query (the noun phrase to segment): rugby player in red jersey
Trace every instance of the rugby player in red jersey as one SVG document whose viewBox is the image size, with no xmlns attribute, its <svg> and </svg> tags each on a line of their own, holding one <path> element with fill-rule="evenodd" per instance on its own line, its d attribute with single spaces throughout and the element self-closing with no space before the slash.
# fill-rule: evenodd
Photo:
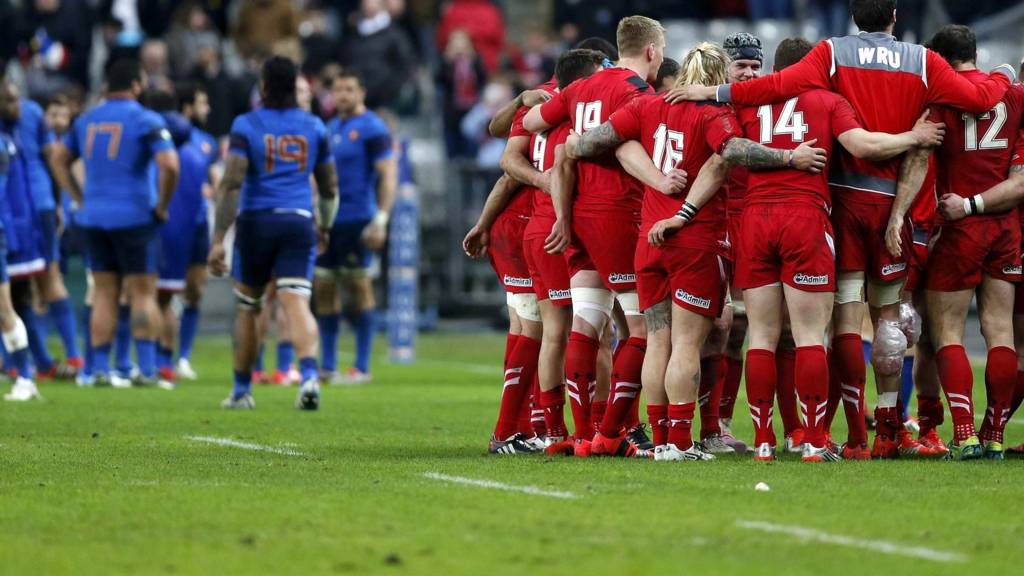
<svg viewBox="0 0 1024 576">
<path fill-rule="evenodd" d="M 968 218 L 943 222 L 931 254 L 926 284 L 926 295 L 939 375 L 949 406 L 955 432 L 949 453 L 954 459 L 1003 458 L 1003 434 L 1016 382 L 1017 360 L 1014 343 L 1012 316 L 1015 286 L 1021 279 L 1021 228 L 1016 206 L 987 205 L 981 193 L 998 186 L 1016 185 L 1008 176 L 1016 143 L 1024 120 L 1024 86 L 1013 86 L 990 111 L 980 114 L 967 114 L 942 107 L 934 114 L 949 126 L 949 137 L 937 151 L 937 185 L 944 202 L 951 195 L 960 198 Z M 975 431 L 972 394 L 973 373 L 962 342 L 965 321 L 976 290 L 982 331 L 988 348 L 985 379 L 988 404 L 980 435 Z M 948 25 L 939 30 L 929 43 L 963 78 L 978 84 L 990 76 L 976 69 L 976 36 L 965 26 Z"/>
<path fill-rule="evenodd" d="M 626 453 L 630 446 L 621 430 L 622 424 L 638 399 L 641 369 L 646 348 L 645 320 L 639 309 L 633 265 L 633 252 L 638 231 L 641 185 L 623 171 L 613 155 L 578 163 L 578 192 L 573 202 L 572 221 L 558 221 L 561 228 L 571 224 L 572 243 L 567 252 L 574 314 L 572 330 L 565 356 L 566 381 L 575 423 L 576 455 L 588 456 L 595 430 L 590 415 L 591 396 L 595 383 L 599 339 L 608 324 L 616 299 L 626 316 L 630 336 L 615 355 L 612 382 L 612 399 L 603 418 L 598 453 Z M 533 109 L 524 119 L 524 127 L 534 132 L 541 132 L 568 121 L 577 133 L 583 133 L 600 125 L 615 111 L 640 95 L 653 92 L 648 82 L 655 80 L 664 56 L 664 30 L 657 21 L 640 16 L 622 18 L 617 27 L 618 65 L 571 84 L 546 103 Z M 569 231 L 561 229 L 559 235 L 570 236 Z"/>
<path fill-rule="evenodd" d="M 899 335 L 899 307 L 910 242 L 905 237 L 905 217 L 925 175 L 923 164 L 897 187 L 901 158 L 880 162 L 861 161 L 840 150 L 838 167 L 829 178 L 836 201 L 832 219 L 835 226 L 838 276 L 833 346 L 844 394 L 850 436 L 847 444 L 862 457 L 869 457 L 863 411 L 864 364 L 859 333 L 863 318 L 862 295 L 865 286 L 876 329 L 872 357 L 879 397 L 877 434 L 870 455 L 886 458 L 919 453 L 922 447 L 910 437 L 899 435 L 903 427 L 897 408 L 901 366 L 908 338 Z M 780 74 L 733 85 L 682 87 L 665 96 L 670 99 L 715 100 L 743 105 L 759 105 L 782 101 L 814 88 L 833 90 L 846 97 L 867 129 L 895 134 L 909 129 L 928 104 L 944 104 L 978 114 L 993 108 L 1014 78 L 1013 69 L 1005 64 L 983 81 L 975 84 L 957 74 L 939 55 L 920 46 L 897 41 L 892 35 L 896 14 L 896 0 L 851 0 L 851 13 L 861 33 L 820 42 L 806 57 Z"/>
</svg>

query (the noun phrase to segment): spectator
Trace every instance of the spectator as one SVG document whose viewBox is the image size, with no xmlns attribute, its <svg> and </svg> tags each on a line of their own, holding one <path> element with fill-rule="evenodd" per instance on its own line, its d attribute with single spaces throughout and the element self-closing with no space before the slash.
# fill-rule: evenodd
<svg viewBox="0 0 1024 576">
<path fill-rule="evenodd" d="M 754 21 L 766 19 L 783 19 L 791 17 L 790 5 L 792 0 L 747 0 L 748 4 L 749 18 Z"/>
<path fill-rule="evenodd" d="M 175 11 L 173 21 L 166 38 L 170 57 L 170 68 L 174 78 L 182 78 L 191 73 L 198 63 L 199 54 L 205 50 L 212 49 L 219 52 L 221 39 L 213 27 L 211 19 L 198 2 L 193 0 L 183 4 Z"/>
<path fill-rule="evenodd" d="M 498 168 L 505 145 L 505 139 L 491 137 L 487 128 L 492 117 L 503 107 L 513 100 L 513 90 L 511 84 L 504 80 L 499 80 L 488 83 L 479 102 L 470 109 L 463 118 L 460 124 L 460 129 L 464 138 L 473 143 L 477 149 L 476 158 L 478 166 L 488 168 Z"/>
<path fill-rule="evenodd" d="M 477 102 L 486 78 L 486 72 L 480 59 L 476 53 L 469 35 L 465 30 L 455 29 L 449 35 L 440 72 L 440 83 L 444 93 L 444 119 L 446 144 L 449 158 L 474 157 L 476 150 L 475 143 L 464 138 L 460 130 L 462 119 Z"/>
<path fill-rule="evenodd" d="M 323 68 L 337 58 L 338 49 L 337 36 L 337 30 L 332 29 L 330 16 L 321 6 L 314 4 L 307 7 L 299 27 L 299 33 L 305 58 L 301 66 L 302 73 L 311 76 L 318 75 Z"/>
<path fill-rule="evenodd" d="M 249 111 L 250 107 L 249 97 L 257 83 L 257 76 L 254 70 L 258 70 L 262 58 L 258 57 L 248 60 L 249 66 L 239 77 L 231 77 L 224 68 L 219 52 L 207 49 L 199 52 L 196 66 L 192 71 L 188 78 L 204 88 L 208 96 L 211 109 L 206 130 L 217 137 L 227 134 L 234 119 L 238 115 Z"/>
<path fill-rule="evenodd" d="M 812 0 L 810 4 L 811 10 L 817 21 L 820 37 L 827 38 L 844 36 L 848 33 L 850 18 L 848 0 Z"/>
<path fill-rule="evenodd" d="M 353 27 L 346 36 L 341 58 L 342 64 L 359 76 L 366 89 L 366 104 L 369 108 L 394 107 L 396 102 L 411 85 L 416 65 L 416 58 L 409 40 L 401 29 L 393 24 L 390 15 L 384 8 L 383 0 L 363 0 Z"/>
<path fill-rule="evenodd" d="M 144 42 L 140 50 L 139 64 L 145 75 L 148 88 L 153 88 L 162 92 L 173 92 L 173 83 L 170 79 L 170 67 L 168 59 L 168 48 L 164 41 L 156 39 L 151 39 Z"/>
<path fill-rule="evenodd" d="M 520 83 L 527 87 L 534 87 L 550 79 L 554 73 L 556 58 L 553 52 L 551 39 L 547 31 L 538 25 L 532 25 L 524 37 L 524 49 L 521 57 L 520 76 Z"/>
<path fill-rule="evenodd" d="M 504 25 L 501 13 L 489 0 L 453 0 L 443 9 L 437 35 L 437 44 L 442 52 L 446 52 L 451 36 L 455 30 L 461 29 L 468 33 L 474 48 L 488 72 L 494 72 L 497 68 L 500 55 L 504 48 Z"/>
<path fill-rule="evenodd" d="M 92 43 L 92 19 L 86 3 L 78 0 L 31 0 L 23 9 L 23 19 L 19 28 L 19 55 L 25 69 L 29 95 L 33 98 L 44 98 L 73 84 L 88 86 L 89 72 L 89 59 Z"/>
<path fill-rule="evenodd" d="M 250 58 L 258 52 L 269 53 L 288 50 L 287 44 L 298 45 L 298 30 L 299 18 L 291 0 L 241 0 L 233 35 L 234 42 L 240 54 L 245 58 Z"/>
</svg>

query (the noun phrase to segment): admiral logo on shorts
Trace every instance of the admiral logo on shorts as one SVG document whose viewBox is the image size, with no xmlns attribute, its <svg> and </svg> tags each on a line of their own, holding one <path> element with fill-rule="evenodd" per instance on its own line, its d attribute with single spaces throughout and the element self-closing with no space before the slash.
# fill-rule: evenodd
<svg viewBox="0 0 1024 576">
<path fill-rule="evenodd" d="M 900 272 L 906 269 L 906 263 L 897 263 L 895 264 L 889 264 L 882 267 L 881 272 L 883 276 L 884 276 Z"/>
<path fill-rule="evenodd" d="M 1013 275 L 1018 275 L 1022 274 L 1022 266 L 1005 266 L 1002 270 L 1002 274 Z"/>
<path fill-rule="evenodd" d="M 549 300 L 563 300 L 571 298 L 571 292 L 569 289 L 561 290 L 548 289 L 548 296 Z"/>
<path fill-rule="evenodd" d="M 503 281 L 505 286 L 514 287 L 521 287 L 525 288 L 532 287 L 533 283 L 532 278 L 513 277 L 505 274 Z"/>
<path fill-rule="evenodd" d="M 616 273 L 611 273 L 608 278 L 609 283 L 614 284 L 623 284 L 632 283 L 636 281 L 636 274 Z"/>
<path fill-rule="evenodd" d="M 793 278 L 793 283 L 800 285 L 805 285 L 816 286 L 827 285 L 829 281 L 829 275 L 811 275 L 800 273 L 796 273 Z"/>
<path fill-rule="evenodd" d="M 677 289 L 674 296 L 680 301 L 693 306 L 705 309 L 710 309 L 711 304 L 711 300 L 706 298 L 702 298 L 688 293 L 681 289 Z"/>
</svg>

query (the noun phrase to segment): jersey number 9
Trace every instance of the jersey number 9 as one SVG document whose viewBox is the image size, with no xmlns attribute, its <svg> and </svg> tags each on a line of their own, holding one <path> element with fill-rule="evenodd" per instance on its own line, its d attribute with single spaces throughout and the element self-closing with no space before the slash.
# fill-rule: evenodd
<svg viewBox="0 0 1024 576">
<path fill-rule="evenodd" d="M 276 137 L 269 135 L 264 135 L 265 153 L 265 173 L 272 173 L 277 162 L 291 162 L 297 164 L 299 172 L 305 172 L 308 164 L 308 145 L 305 137 L 297 135 L 283 135 Z"/>
</svg>

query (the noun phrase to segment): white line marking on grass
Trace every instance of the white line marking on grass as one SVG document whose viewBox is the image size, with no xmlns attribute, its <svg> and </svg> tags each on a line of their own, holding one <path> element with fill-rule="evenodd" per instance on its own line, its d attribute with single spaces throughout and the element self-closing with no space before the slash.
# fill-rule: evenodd
<svg viewBox="0 0 1024 576">
<path fill-rule="evenodd" d="M 256 451 L 261 451 L 290 456 L 306 456 L 306 454 L 301 452 L 285 448 L 281 448 L 223 438 L 206 436 L 186 436 L 186 438 L 193 441 Z"/>
<path fill-rule="evenodd" d="M 735 525 L 744 528 L 772 533 L 779 533 L 791 535 L 806 541 L 813 541 L 868 550 L 888 554 L 918 558 L 941 562 L 966 562 L 969 558 L 962 554 L 936 550 L 924 547 L 909 546 L 882 540 L 866 540 L 841 535 L 831 534 L 810 528 L 799 526 L 778 524 L 760 521 L 742 520 L 737 520 Z"/>
<path fill-rule="evenodd" d="M 527 494 L 564 499 L 576 499 L 581 497 L 571 492 L 559 491 L 552 491 L 532 486 L 519 486 L 488 480 L 482 480 L 456 476 L 452 476 L 435 472 L 429 472 L 422 475 L 426 478 L 446 482 L 514 492 L 519 492 Z"/>
</svg>

